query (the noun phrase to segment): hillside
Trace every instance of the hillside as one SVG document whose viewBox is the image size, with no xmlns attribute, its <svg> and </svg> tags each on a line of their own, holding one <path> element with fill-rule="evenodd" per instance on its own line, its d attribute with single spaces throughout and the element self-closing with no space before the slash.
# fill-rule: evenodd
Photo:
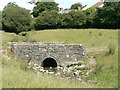
<svg viewBox="0 0 120 90">
<path fill-rule="evenodd" d="M 25 87 L 31 88 L 35 88 L 33 87 L 40 88 L 46 88 L 44 87 L 51 88 L 58 88 L 56 87 L 63 88 L 69 87 L 72 88 L 76 88 L 102 87 L 118 87 L 118 70 L 118 53 L 117 49 L 118 45 L 118 30 L 110 30 L 88 29 L 84 29 L 72 30 L 74 29 L 69 30 L 65 29 L 67 30 L 52 30 L 36 31 L 26 32 L 28 33 L 24 36 L 21 36 L 21 34 L 17 35 L 13 33 L 12 33 L 0 32 L 1 33 L 2 33 L 2 40 L 1 45 L 2 44 L 4 49 L 5 48 L 8 46 L 4 43 L 7 42 L 25 42 L 23 41 L 30 42 L 61 42 L 79 44 L 83 44 L 84 47 L 87 48 L 88 52 L 86 53 L 88 57 L 89 56 L 94 56 L 96 60 L 97 64 L 96 68 L 96 72 L 92 75 L 86 78 L 84 78 L 85 81 L 94 80 L 98 79 L 97 80 L 97 83 L 86 83 L 88 82 L 82 83 L 78 81 L 74 81 L 61 79 L 58 77 L 42 75 L 43 74 L 38 75 L 37 73 L 32 70 L 27 69 L 27 64 L 24 63 L 19 60 L 15 60 L 11 58 L 12 59 L 6 58 L 0 59 L 1 62 L 2 60 L 3 69 L 2 67 L 3 72 L 2 75 L 3 83 L 3 87 L 7 87 L 16 88 L 14 87 L 20 88 L 22 87 L 27 88 Z M 108 54 L 109 46 L 112 45 L 113 45 L 115 49 L 115 52 L 112 54 Z M 85 60 L 87 60 L 87 57 L 85 57 Z M 98 50 L 102 48 L 102 50 Z M 9 55 L 11 54 L 9 53 L 8 53 Z M 34 85 L 34 86 L 31 85 L 35 84 Z"/>
</svg>

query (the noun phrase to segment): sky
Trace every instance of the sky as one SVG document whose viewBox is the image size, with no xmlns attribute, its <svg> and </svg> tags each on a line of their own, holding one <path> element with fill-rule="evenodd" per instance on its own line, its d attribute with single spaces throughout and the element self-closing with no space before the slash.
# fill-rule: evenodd
<svg viewBox="0 0 120 90">
<path fill-rule="evenodd" d="M 59 4 L 59 7 L 61 7 L 65 9 L 65 8 L 69 8 L 72 4 L 80 2 L 82 5 L 87 5 L 91 6 L 97 2 L 101 0 L 55 0 L 55 2 Z M 30 2 L 32 0 L 0 0 L 0 10 L 4 10 L 3 9 L 7 4 L 7 3 L 15 1 L 13 2 L 15 2 L 21 7 L 31 10 L 33 9 L 34 5 L 33 3 L 32 5 L 27 2 Z"/>
</svg>

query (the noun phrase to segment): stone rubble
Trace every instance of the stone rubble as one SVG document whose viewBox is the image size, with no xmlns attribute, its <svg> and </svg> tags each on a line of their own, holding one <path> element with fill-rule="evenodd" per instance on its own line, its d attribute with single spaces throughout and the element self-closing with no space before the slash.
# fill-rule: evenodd
<svg viewBox="0 0 120 90">
<path fill-rule="evenodd" d="M 90 63 L 90 62 L 86 64 L 83 63 L 85 62 L 79 62 L 79 63 L 74 65 L 74 64 L 67 67 L 68 66 L 64 67 L 59 66 L 55 68 L 52 68 L 52 67 L 45 69 L 45 68 L 40 66 L 37 64 L 33 62 L 29 62 L 29 67 L 32 66 L 32 69 L 36 70 L 44 74 L 53 74 L 57 76 L 63 77 L 67 79 L 75 79 L 81 81 L 82 81 L 82 78 L 86 77 L 92 74 L 93 71 L 94 73 L 95 67 L 95 65 L 94 64 L 96 64 L 95 60 L 92 60 L 95 62 L 93 63 L 93 61 L 91 65 Z M 89 66 L 90 68 L 90 65 L 94 66 L 93 68 L 88 69 Z M 93 80 L 89 81 L 87 82 L 93 82 L 91 81 Z"/>
</svg>

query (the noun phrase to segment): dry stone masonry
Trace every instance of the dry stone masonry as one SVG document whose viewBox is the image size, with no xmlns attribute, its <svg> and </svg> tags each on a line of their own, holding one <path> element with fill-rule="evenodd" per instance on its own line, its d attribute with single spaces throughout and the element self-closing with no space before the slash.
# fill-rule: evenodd
<svg viewBox="0 0 120 90">
<path fill-rule="evenodd" d="M 73 63 L 76 63 L 82 60 L 84 56 L 84 49 L 82 45 L 76 44 L 66 44 L 62 42 L 9 42 L 6 44 L 10 44 L 12 47 L 13 52 L 23 60 L 27 62 L 33 62 L 38 64 L 42 66 L 42 65 L 45 66 L 42 64 L 45 64 L 49 66 L 49 65 L 53 66 L 52 65 L 56 67 L 57 66 L 66 66 Z"/>
</svg>

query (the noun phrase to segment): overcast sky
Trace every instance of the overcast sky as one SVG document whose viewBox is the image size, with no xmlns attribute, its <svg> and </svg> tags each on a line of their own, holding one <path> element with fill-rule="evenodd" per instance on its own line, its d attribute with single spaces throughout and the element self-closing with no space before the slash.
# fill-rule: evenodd
<svg viewBox="0 0 120 90">
<path fill-rule="evenodd" d="M 56 1 L 59 5 L 59 7 L 68 8 L 73 4 L 79 2 L 83 4 L 81 5 L 86 5 L 86 4 L 90 6 L 94 4 L 99 1 L 101 0 L 55 0 L 55 3 Z M 15 2 L 20 6 L 30 10 L 34 9 L 32 8 L 35 6 L 28 3 L 30 0 L 0 0 L 0 9 L 1 11 L 4 7 L 5 5 L 6 7 L 7 3 L 15 1 L 13 2 Z"/>
</svg>

